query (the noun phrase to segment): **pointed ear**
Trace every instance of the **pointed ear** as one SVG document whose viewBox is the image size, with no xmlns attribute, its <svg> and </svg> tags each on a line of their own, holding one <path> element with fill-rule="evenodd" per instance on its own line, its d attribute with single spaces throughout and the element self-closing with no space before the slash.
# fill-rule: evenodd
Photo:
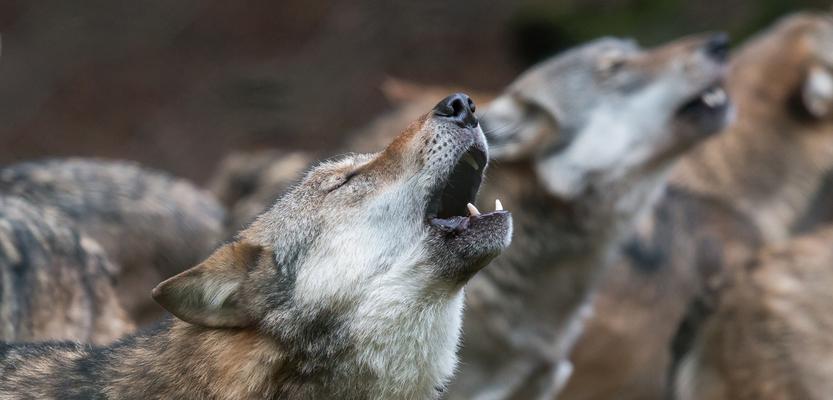
<svg viewBox="0 0 833 400">
<path fill-rule="evenodd" d="M 532 104 L 524 103 L 510 94 L 504 94 L 490 103 L 479 119 L 488 143 L 491 158 L 495 160 L 512 161 L 527 159 L 533 159 L 538 151 L 557 140 L 558 136 L 558 126 L 555 116 L 543 108 Z"/>
<path fill-rule="evenodd" d="M 224 246 L 215 251 L 211 256 L 199 265 L 166 280 L 153 289 L 152 294 L 155 301 L 178 318 L 193 324 L 213 328 L 244 327 L 252 323 L 241 297 L 241 287 L 248 274 L 249 269 L 257 263 L 262 251 L 262 247 L 239 241 Z"/>
<path fill-rule="evenodd" d="M 814 65 L 810 67 L 802 87 L 802 103 L 809 114 L 816 118 L 825 118 L 833 113 L 833 76 L 830 71 L 823 67 L 818 65 Z"/>
</svg>

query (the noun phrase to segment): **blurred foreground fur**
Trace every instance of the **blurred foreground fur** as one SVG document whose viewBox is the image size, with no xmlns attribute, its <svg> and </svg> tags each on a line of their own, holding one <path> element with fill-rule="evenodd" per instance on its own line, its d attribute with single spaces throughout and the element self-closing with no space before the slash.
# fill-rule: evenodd
<svg viewBox="0 0 833 400">
<path fill-rule="evenodd" d="M 33 205 L 22 199 L 10 196 L 0 196 L 0 340 L 9 342 L 26 341 L 68 340 L 106 344 L 131 331 L 134 327 L 118 302 L 113 285 L 113 275 L 117 270 L 98 243 L 77 230 L 72 222 L 55 209 Z"/>
<path fill-rule="evenodd" d="M 728 82 L 738 112 L 736 121 L 725 131 L 688 156 L 675 168 L 668 193 L 653 215 L 642 221 L 640 234 L 623 248 L 626 259 L 611 270 L 595 300 L 596 312 L 575 354 L 576 374 L 561 399 L 660 399 L 665 396 L 666 378 L 673 357 L 682 357 L 694 339 L 701 319 L 706 318 L 716 299 L 711 295 L 723 285 L 725 274 L 748 265 L 762 244 L 784 241 L 816 205 L 812 200 L 833 165 L 833 57 L 833 22 L 828 14 L 801 14 L 787 17 L 743 46 L 732 60 Z M 745 359 L 740 347 L 727 346 L 721 357 Z M 750 335 L 767 334 L 756 325 L 742 328 Z M 743 384 L 770 385 L 775 376 L 758 381 L 748 380 Z M 675 355 L 671 355 L 672 339 L 688 309 L 688 315 L 673 343 Z M 707 394 L 710 380 L 693 378 Z M 752 397 L 747 398 L 772 399 L 809 397 Z M 744 366 L 754 375 L 754 362 Z M 728 366 L 719 373 L 733 373 Z M 741 397 L 729 396 L 714 398 L 737 399 Z M 683 396 L 687 399 L 712 398 Z M 737 386 L 738 393 L 748 390 Z M 796 316 L 806 312 L 796 309 Z"/>
<path fill-rule="evenodd" d="M 152 291 L 155 299 L 178 318 L 103 349 L 69 343 L 0 345 L 0 398 L 201 399 L 436 399 L 454 370 L 463 303 L 463 285 L 510 243 L 511 215 L 505 211 L 460 216 L 478 189 L 488 159 L 485 139 L 471 111 L 464 113 L 466 96 L 450 96 L 409 128 L 381 153 L 349 156 L 317 165 L 292 190 L 228 244 L 221 247 L 202 264 L 165 281 Z"/>
<path fill-rule="evenodd" d="M 156 321 L 163 315 L 163 310 L 154 303 L 148 294 L 156 283 L 202 260 L 223 237 L 224 209 L 211 195 L 180 179 L 127 162 L 78 159 L 57 159 L 11 165 L 0 170 L 0 193 L 18 196 L 38 206 L 52 207 L 61 211 L 81 232 L 97 241 L 117 267 L 114 275 L 117 295 L 131 318 L 140 324 Z"/>
</svg>

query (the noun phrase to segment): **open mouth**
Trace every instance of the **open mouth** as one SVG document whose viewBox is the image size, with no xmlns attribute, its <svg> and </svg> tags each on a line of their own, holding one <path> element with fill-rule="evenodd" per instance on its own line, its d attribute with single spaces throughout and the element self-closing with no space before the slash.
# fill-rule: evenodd
<svg viewBox="0 0 833 400">
<path fill-rule="evenodd" d="M 481 184 L 487 161 L 487 156 L 485 151 L 473 145 L 466 152 L 462 154 L 442 187 L 433 194 L 427 205 L 426 218 L 430 224 L 448 230 L 457 231 L 466 229 L 471 218 L 478 218 L 492 213 L 481 214 L 473 204 Z M 497 199 L 495 212 L 502 212 L 502 207 Z"/>
<path fill-rule="evenodd" d="M 681 106 L 677 113 L 678 115 L 693 114 L 720 113 L 726 110 L 729 104 L 729 98 L 724 88 L 720 83 L 716 83 L 705 90 Z"/>
</svg>

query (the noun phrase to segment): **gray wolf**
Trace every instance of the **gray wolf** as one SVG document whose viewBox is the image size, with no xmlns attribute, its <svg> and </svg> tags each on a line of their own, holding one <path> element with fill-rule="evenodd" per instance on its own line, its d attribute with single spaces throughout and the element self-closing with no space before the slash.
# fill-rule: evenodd
<svg viewBox="0 0 833 400">
<path fill-rule="evenodd" d="M 235 241 L 223 246 L 201 264 L 161 283 L 153 291 L 153 297 L 177 318 L 151 331 L 130 337 L 108 348 L 93 348 L 70 343 L 6 345 L 0 348 L 0 398 L 19 397 L 45 398 L 182 399 L 436 399 L 455 368 L 465 283 L 509 244 L 512 230 L 510 213 L 500 210 L 482 214 L 472 205 L 488 161 L 486 144 L 469 98 L 458 93 L 441 101 L 380 153 L 363 155 L 353 154 L 314 167 L 303 180 L 238 235 Z"/>
<path fill-rule="evenodd" d="M 515 243 L 493 262 L 496 267 L 476 276 L 469 285 L 460 371 L 449 389 L 449 399 L 549 399 L 559 392 L 573 370 L 568 358 L 591 308 L 590 297 L 611 258 L 639 215 L 647 211 L 661 192 L 668 172 L 681 155 L 725 126 L 731 107 L 722 86 L 728 43 L 724 34 L 688 37 L 654 49 L 642 49 L 634 41 L 611 38 L 600 39 L 553 57 L 525 72 L 486 108 L 481 119 L 494 161 L 482 193 L 488 198 L 499 192 L 506 205 L 515 210 Z"/>
</svg>

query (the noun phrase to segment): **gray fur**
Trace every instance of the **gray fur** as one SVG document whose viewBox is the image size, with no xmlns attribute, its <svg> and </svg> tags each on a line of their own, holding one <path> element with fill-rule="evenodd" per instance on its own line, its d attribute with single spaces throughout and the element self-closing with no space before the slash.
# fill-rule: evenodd
<svg viewBox="0 0 833 400">
<path fill-rule="evenodd" d="M 75 340 L 103 344 L 109 343 L 132 330 L 133 326 L 117 299 L 113 284 L 116 268 L 96 241 L 80 232 L 71 221 L 56 209 L 33 205 L 20 198 L 0 195 L 0 340 L 9 341 Z"/>
<path fill-rule="evenodd" d="M 59 209 L 87 235 L 97 240 L 120 269 L 115 273 L 118 296 L 133 319 L 141 324 L 153 322 L 162 317 L 162 310 L 154 304 L 147 294 L 158 281 L 196 265 L 223 238 L 224 209 L 212 196 L 186 181 L 129 162 L 80 159 L 59 159 L 22 163 L 8 166 L 0 170 L 0 192 L 25 198 L 31 203 Z"/>
</svg>

